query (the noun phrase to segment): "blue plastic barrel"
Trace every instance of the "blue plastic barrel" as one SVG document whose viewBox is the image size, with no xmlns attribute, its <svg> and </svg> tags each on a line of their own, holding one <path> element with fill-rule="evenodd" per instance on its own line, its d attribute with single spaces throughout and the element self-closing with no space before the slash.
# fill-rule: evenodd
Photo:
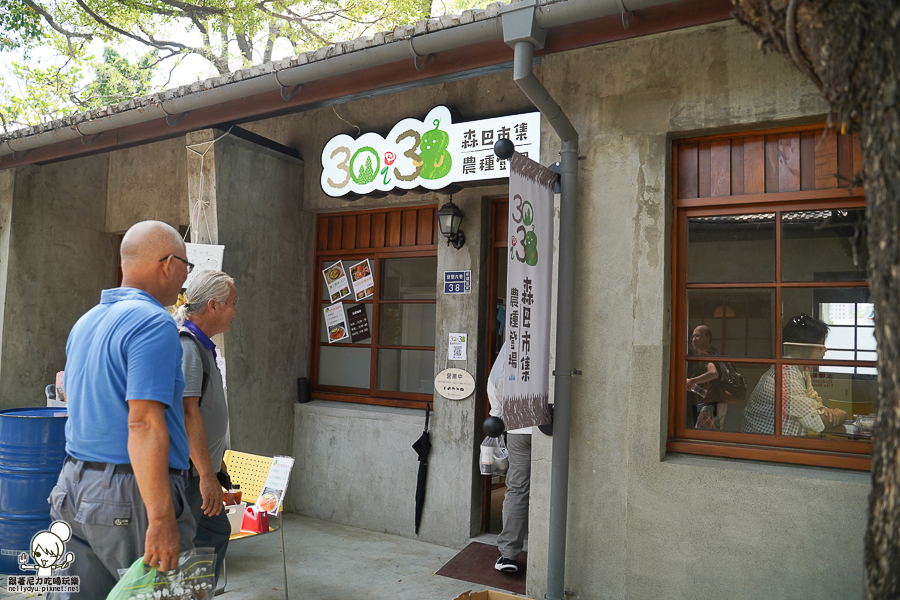
<svg viewBox="0 0 900 600">
<path fill-rule="evenodd" d="M 0 410 L 0 574 L 25 574 L 18 567 L 18 557 L 23 551 L 30 555 L 30 541 L 37 532 L 48 529 L 50 522 L 50 509 L 47 499 L 58 478 L 65 456 L 65 436 L 66 408 L 23 408 Z"/>
</svg>

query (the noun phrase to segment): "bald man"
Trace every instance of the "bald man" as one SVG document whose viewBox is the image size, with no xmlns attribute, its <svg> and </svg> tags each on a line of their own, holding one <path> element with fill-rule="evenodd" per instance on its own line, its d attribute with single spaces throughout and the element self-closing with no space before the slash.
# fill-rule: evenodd
<svg viewBox="0 0 900 600">
<path fill-rule="evenodd" d="M 72 329 L 66 347 L 65 388 L 67 392 L 66 461 L 50 497 L 52 520 L 65 520 L 73 530 L 66 548 L 74 554 L 74 561 L 67 570 L 53 575 L 79 575 L 80 594 L 51 592 L 50 598 L 105 598 L 119 578 L 118 569 L 126 569 L 142 555 L 146 564 L 168 571 L 176 566 L 179 552 L 192 547 L 195 524 L 184 494 L 190 449 L 185 429 L 182 397 L 185 384 L 181 367 L 182 349 L 176 324 L 164 307 L 174 303 L 192 265 L 187 261 L 184 243 L 175 229 L 162 222 L 146 221 L 135 225 L 124 235 L 121 250 L 123 279 L 121 288 L 102 290 L 100 303 L 81 317 Z"/>
</svg>

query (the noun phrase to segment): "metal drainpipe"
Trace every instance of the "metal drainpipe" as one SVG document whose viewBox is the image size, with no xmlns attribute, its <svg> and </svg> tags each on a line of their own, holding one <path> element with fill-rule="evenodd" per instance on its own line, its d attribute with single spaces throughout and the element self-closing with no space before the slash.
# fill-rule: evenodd
<svg viewBox="0 0 900 600">
<path fill-rule="evenodd" d="M 538 109 L 561 139 L 560 221 L 557 294 L 557 327 L 552 454 L 548 551 L 547 600 L 562 600 L 564 596 L 570 437 L 572 377 L 575 373 L 573 363 L 575 223 L 577 190 L 578 132 L 532 71 L 534 45 L 533 41 L 516 41 L 514 47 L 514 81 Z"/>
</svg>

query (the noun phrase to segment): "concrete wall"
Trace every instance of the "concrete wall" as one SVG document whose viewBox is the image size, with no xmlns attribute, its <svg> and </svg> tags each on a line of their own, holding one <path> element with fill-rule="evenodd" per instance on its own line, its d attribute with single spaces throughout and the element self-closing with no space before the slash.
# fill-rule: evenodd
<svg viewBox="0 0 900 600">
<path fill-rule="evenodd" d="M 189 222 L 189 205 L 187 201 L 187 164 L 185 160 L 185 136 L 108 153 L 109 163 L 108 206 L 106 218 L 106 230 L 115 233 L 123 233 L 132 225 L 143 220 L 160 220 L 177 228 Z"/>
<path fill-rule="evenodd" d="M 55 381 L 55 373 L 65 366 L 65 345 L 70 328 L 83 313 L 98 302 L 102 288 L 115 286 L 117 246 L 115 236 L 105 233 L 108 156 L 101 155 L 47 165 L 5 171 L 0 189 L 0 252 L 3 262 L 0 290 L 3 302 L 2 343 L 0 350 L 0 408 L 45 405 L 44 386 Z"/>
<path fill-rule="evenodd" d="M 869 474 L 708 458 L 665 455 L 669 379 L 671 215 L 670 137 L 678 134 L 763 127 L 790 119 L 821 118 L 827 110 L 816 89 L 778 56 L 763 57 L 757 49 L 757 38 L 735 24 L 723 24 L 597 47 L 543 59 L 544 83 L 582 134 L 577 230 L 575 367 L 585 373 L 574 380 L 566 586 L 579 598 L 862 598 L 862 545 Z M 534 444 L 528 595 L 539 599 L 545 593 L 550 439 L 537 434 Z M 544 136 L 559 147 L 554 134 L 545 130 Z"/>
<path fill-rule="evenodd" d="M 227 361 L 227 378 L 232 448 L 258 454 L 292 454 L 293 405 L 297 400 L 297 378 L 307 374 L 309 359 L 308 350 L 313 272 L 313 215 L 302 210 L 301 199 L 304 175 L 302 161 L 228 135 L 217 142 L 203 160 L 214 166 L 215 209 L 218 243 L 225 245 L 224 269 L 235 277 L 238 290 L 238 314 L 225 338 L 224 350 Z M 212 129 L 192 135 L 195 140 L 212 135 Z"/>
</svg>

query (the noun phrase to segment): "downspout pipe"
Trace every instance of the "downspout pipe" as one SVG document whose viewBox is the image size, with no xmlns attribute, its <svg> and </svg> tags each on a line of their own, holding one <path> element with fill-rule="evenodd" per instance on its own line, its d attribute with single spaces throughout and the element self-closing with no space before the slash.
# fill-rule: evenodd
<svg viewBox="0 0 900 600">
<path fill-rule="evenodd" d="M 579 138 L 578 132 L 544 86 L 533 73 L 533 51 L 542 47 L 547 32 L 537 24 L 535 17 L 538 7 L 537 0 L 526 0 L 511 5 L 507 10 L 502 12 L 505 41 L 514 48 L 513 80 L 546 119 L 561 140 L 560 161 L 560 209 L 557 304 L 556 360 L 554 373 L 554 401 L 547 574 L 546 600 L 560 600 L 564 598 L 570 439 L 572 377 L 576 374 L 573 362 L 575 225 L 578 188 L 577 170 Z"/>
</svg>

